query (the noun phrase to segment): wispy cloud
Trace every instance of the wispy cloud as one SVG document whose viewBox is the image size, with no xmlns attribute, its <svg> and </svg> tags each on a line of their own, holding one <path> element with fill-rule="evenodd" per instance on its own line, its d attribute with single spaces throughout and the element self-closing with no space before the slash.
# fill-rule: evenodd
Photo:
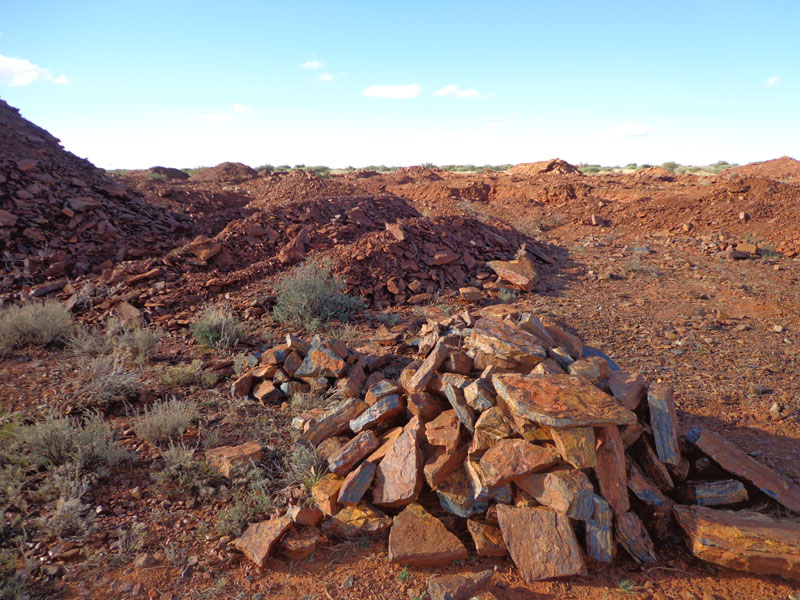
<svg viewBox="0 0 800 600">
<path fill-rule="evenodd" d="M 210 121 L 227 121 L 232 119 L 232 115 L 223 113 L 210 113 L 203 115 L 203 118 Z"/>
<path fill-rule="evenodd" d="M 247 112 L 251 109 L 247 106 L 239 103 L 237 103 L 232 106 L 233 111 L 238 112 Z"/>
<path fill-rule="evenodd" d="M 298 65 L 300 69 L 316 70 L 324 68 L 325 63 L 315 59 L 304 62 Z"/>
<path fill-rule="evenodd" d="M 649 129 L 647 125 L 643 123 L 633 122 L 626 122 L 610 129 L 605 132 L 606 136 L 618 138 L 629 137 L 637 137 L 650 135 Z"/>
<path fill-rule="evenodd" d="M 11 87 L 21 87 L 39 81 L 49 81 L 53 83 L 63 85 L 68 83 L 67 77 L 63 75 L 56 77 L 52 75 L 49 69 L 38 66 L 26 59 L 16 58 L 0 55 L 0 84 L 8 85 Z"/>
<path fill-rule="evenodd" d="M 334 76 L 328 72 L 324 72 L 319 75 L 319 80 L 325 82 L 330 82 L 334 81 Z"/>
<path fill-rule="evenodd" d="M 420 94 L 421 88 L 417 83 L 403 85 L 372 85 L 368 87 L 361 92 L 364 96 L 379 98 L 400 99 L 405 99 L 412 98 Z"/>
<path fill-rule="evenodd" d="M 452 96 L 458 98 L 483 98 L 491 96 L 493 94 L 487 94 L 479 92 L 478 90 L 473 88 L 462 89 L 454 84 L 447 85 L 434 92 L 434 96 L 439 97 Z"/>
<path fill-rule="evenodd" d="M 764 84 L 766 87 L 770 87 L 775 86 L 781 83 L 782 81 L 782 76 L 780 75 L 775 75 L 770 77 L 766 80 Z"/>
</svg>

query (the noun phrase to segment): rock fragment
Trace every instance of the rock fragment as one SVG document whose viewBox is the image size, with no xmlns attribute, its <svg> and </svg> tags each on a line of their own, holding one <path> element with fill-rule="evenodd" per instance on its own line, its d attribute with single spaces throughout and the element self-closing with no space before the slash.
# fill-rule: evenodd
<svg viewBox="0 0 800 600">
<path fill-rule="evenodd" d="M 411 503 L 395 517 L 389 536 L 389 558 L 391 562 L 414 566 L 435 566 L 466 558 L 467 554 L 466 548 L 456 536 L 446 529 L 443 523 L 434 517 L 419 504 Z"/>
<path fill-rule="evenodd" d="M 232 541 L 232 546 L 243 552 L 246 557 L 262 568 L 266 566 L 268 557 L 272 549 L 292 525 L 292 520 L 285 516 L 274 519 L 251 524 L 242 536 Z"/>
</svg>

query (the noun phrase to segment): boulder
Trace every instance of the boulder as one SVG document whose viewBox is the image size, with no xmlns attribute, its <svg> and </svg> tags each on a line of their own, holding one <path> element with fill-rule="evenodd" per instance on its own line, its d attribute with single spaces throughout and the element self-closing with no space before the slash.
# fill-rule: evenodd
<svg viewBox="0 0 800 600">
<path fill-rule="evenodd" d="M 530 473 L 544 470 L 556 464 L 557 458 L 555 454 L 547 448 L 535 445 L 520 439 L 505 439 L 499 441 L 492 447 L 484 453 L 480 460 L 480 465 L 486 474 L 485 484 L 490 488 L 521 478 Z"/>
<path fill-rule="evenodd" d="M 379 506 L 394 507 L 403 506 L 416 500 L 422 488 L 423 481 L 422 472 L 424 458 L 419 443 L 422 427 L 418 417 L 413 417 L 406 426 L 403 431 L 392 444 L 385 456 L 381 461 L 376 472 L 373 494 L 373 502 Z"/>
</svg>

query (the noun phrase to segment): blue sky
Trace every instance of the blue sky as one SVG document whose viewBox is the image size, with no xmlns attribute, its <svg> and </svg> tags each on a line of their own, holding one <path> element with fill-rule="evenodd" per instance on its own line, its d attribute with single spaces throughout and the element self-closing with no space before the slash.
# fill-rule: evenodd
<svg viewBox="0 0 800 600">
<path fill-rule="evenodd" d="M 0 1 L 0 97 L 61 139 L 66 148 L 105 168 L 214 165 L 227 159 L 251 164 L 406 165 L 423 163 L 513 163 L 560 157 L 573 162 L 612 164 L 678 162 L 692 165 L 720 160 L 747 162 L 790 155 L 800 159 L 800 2 L 501 2 L 267 2 L 230 0 L 226 2 Z"/>
</svg>

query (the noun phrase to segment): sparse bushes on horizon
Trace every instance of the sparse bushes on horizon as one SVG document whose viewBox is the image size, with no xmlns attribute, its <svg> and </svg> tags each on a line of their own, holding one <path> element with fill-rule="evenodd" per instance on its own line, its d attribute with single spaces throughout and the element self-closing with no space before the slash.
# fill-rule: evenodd
<svg viewBox="0 0 800 600">
<path fill-rule="evenodd" d="M 344 283 L 332 273 L 329 263 L 318 263 L 307 261 L 285 276 L 277 285 L 277 298 L 274 314 L 275 318 L 281 322 L 305 328 L 310 331 L 316 330 L 322 325 L 334 319 L 346 322 L 365 309 L 365 304 L 362 300 L 346 293 Z"/>
</svg>

